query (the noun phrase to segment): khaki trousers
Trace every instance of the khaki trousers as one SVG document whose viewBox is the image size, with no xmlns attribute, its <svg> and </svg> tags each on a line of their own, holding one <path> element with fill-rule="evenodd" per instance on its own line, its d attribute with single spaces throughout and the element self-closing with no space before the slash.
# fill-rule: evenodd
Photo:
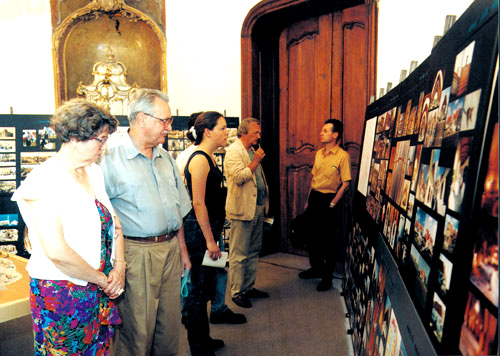
<svg viewBox="0 0 500 356">
<path fill-rule="evenodd" d="M 159 243 L 143 243 L 125 239 L 125 256 L 128 266 L 126 272 L 125 292 L 118 300 L 118 308 L 122 323 L 118 330 L 116 343 L 114 347 L 116 356 L 178 355 L 180 328 L 180 288 L 181 268 L 180 251 L 177 238 Z"/>
<path fill-rule="evenodd" d="M 265 205 L 257 205 L 254 217 L 252 221 L 235 220 L 231 220 L 231 224 L 229 246 L 229 268 L 231 292 L 232 297 L 242 294 L 252 289 L 255 283 L 258 265 L 258 259 L 262 246 L 262 239 Z"/>
</svg>

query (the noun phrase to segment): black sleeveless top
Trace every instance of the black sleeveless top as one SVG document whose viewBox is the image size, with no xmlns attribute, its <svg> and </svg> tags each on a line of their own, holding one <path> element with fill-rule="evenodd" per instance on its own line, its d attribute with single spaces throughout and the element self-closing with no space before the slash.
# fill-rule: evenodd
<svg viewBox="0 0 500 356">
<path fill-rule="evenodd" d="M 189 192 L 192 200 L 192 178 L 189 169 L 190 162 L 193 157 L 200 154 L 204 156 L 209 163 L 210 167 L 206 182 L 205 197 L 205 203 L 209 216 L 209 220 L 212 225 L 216 223 L 219 224 L 223 223 L 225 218 L 225 206 L 227 190 L 223 185 L 223 175 L 219 168 L 214 163 L 210 156 L 205 151 L 198 150 L 193 153 L 188 160 L 184 170 L 184 174 Z"/>
</svg>

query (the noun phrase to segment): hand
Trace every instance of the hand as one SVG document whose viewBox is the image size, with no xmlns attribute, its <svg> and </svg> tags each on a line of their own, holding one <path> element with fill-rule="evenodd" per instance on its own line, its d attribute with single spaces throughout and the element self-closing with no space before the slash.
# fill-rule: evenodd
<svg viewBox="0 0 500 356">
<path fill-rule="evenodd" d="M 213 260 L 215 261 L 219 259 L 221 256 L 222 255 L 219 246 L 214 242 L 211 242 L 207 243 L 207 249 L 209 252 L 209 257 Z"/>
<path fill-rule="evenodd" d="M 100 287 L 100 288 L 104 290 L 106 288 L 107 284 L 108 277 L 102 272 L 98 272 L 100 273 L 99 281 L 95 283 Z"/>
<path fill-rule="evenodd" d="M 184 272 L 186 269 L 190 270 L 192 266 L 188 253 L 183 253 L 181 250 L 181 257 L 182 267 L 183 267 L 181 276 L 183 277 L 184 276 Z"/>
<path fill-rule="evenodd" d="M 265 153 L 263 149 L 260 146 L 258 149 L 254 151 L 254 161 L 261 162 L 264 157 L 265 157 Z"/>
<path fill-rule="evenodd" d="M 104 291 L 111 299 L 115 299 L 119 297 L 123 293 L 125 285 L 125 265 L 121 263 L 117 263 L 114 267 L 110 272 L 107 278 L 107 284 L 105 288 L 104 287 Z"/>
<path fill-rule="evenodd" d="M 335 204 L 333 200 L 332 200 L 329 205 L 330 208 L 334 208 L 336 204 Z"/>
</svg>

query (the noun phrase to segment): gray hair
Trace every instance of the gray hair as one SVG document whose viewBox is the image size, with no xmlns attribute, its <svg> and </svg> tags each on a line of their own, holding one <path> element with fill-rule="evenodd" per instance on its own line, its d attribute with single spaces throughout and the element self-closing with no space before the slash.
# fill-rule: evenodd
<svg viewBox="0 0 500 356">
<path fill-rule="evenodd" d="M 155 89 L 140 89 L 136 91 L 129 105 L 129 110 L 128 119 L 130 124 L 135 124 L 137 114 L 141 112 L 151 114 L 154 106 L 155 99 L 159 99 L 164 101 L 167 103 L 169 102 L 169 98 L 167 94 Z"/>
<path fill-rule="evenodd" d="M 255 123 L 259 125 L 260 127 L 260 122 L 258 119 L 252 118 L 246 118 L 241 121 L 238 127 L 237 133 L 237 137 L 239 138 L 245 134 L 248 134 L 248 129 L 251 123 Z"/>
</svg>

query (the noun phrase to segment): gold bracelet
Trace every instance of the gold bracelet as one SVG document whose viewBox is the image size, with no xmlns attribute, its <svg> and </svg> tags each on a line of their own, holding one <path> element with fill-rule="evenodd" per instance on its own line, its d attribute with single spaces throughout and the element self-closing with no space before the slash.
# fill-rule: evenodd
<svg viewBox="0 0 500 356">
<path fill-rule="evenodd" d="M 113 259 L 114 263 L 121 262 L 125 265 L 125 268 L 127 268 L 127 262 L 123 259 Z"/>
</svg>

